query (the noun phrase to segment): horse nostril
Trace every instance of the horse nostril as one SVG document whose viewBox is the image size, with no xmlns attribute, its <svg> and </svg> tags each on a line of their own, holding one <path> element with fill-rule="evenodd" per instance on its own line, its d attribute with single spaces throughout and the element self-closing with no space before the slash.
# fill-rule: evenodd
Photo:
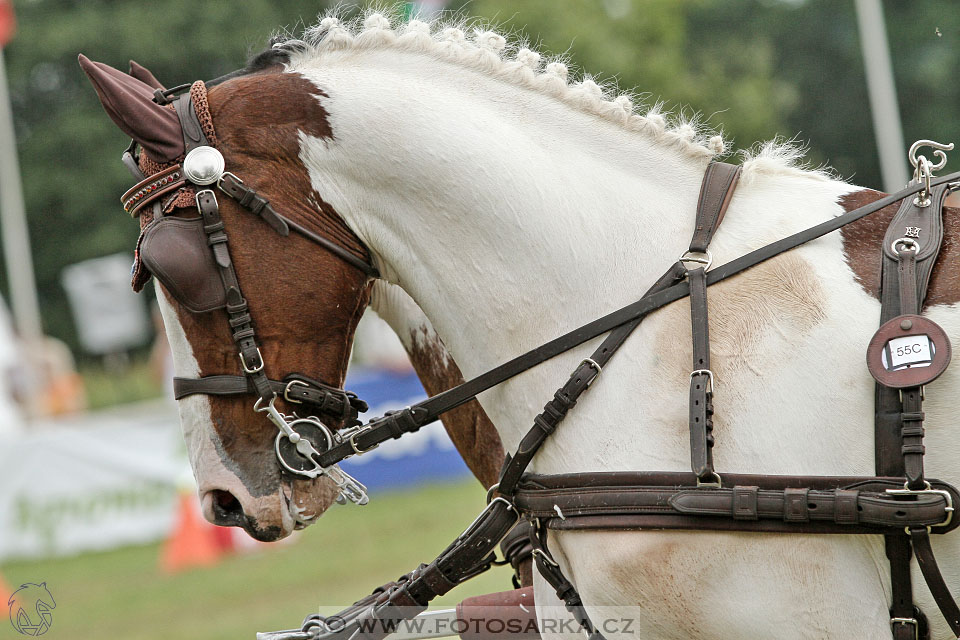
<svg viewBox="0 0 960 640">
<path fill-rule="evenodd" d="M 242 506 L 239 501 L 234 495 L 227 491 L 221 490 L 214 490 L 211 492 L 213 500 L 213 511 L 215 518 L 215 524 L 222 526 L 243 526 L 245 523 L 245 517 Z"/>
</svg>

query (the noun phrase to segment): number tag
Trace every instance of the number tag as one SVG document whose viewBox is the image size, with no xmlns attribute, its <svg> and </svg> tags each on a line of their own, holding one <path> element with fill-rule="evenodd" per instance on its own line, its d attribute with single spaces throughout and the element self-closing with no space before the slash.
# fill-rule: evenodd
<svg viewBox="0 0 960 640">
<path fill-rule="evenodd" d="M 893 371 L 908 367 L 929 367 L 933 359 L 932 353 L 935 353 L 935 347 L 929 337 L 925 334 L 892 339 L 888 342 L 883 354 L 883 365 L 889 371 Z"/>
<path fill-rule="evenodd" d="M 892 319 L 882 325 L 870 341 L 867 353 L 867 365 L 872 376 L 882 385 L 893 388 L 905 388 L 925 385 L 939 377 L 947 367 L 951 358 L 951 345 L 943 329 L 926 317 L 915 315 L 903 315 Z"/>
</svg>

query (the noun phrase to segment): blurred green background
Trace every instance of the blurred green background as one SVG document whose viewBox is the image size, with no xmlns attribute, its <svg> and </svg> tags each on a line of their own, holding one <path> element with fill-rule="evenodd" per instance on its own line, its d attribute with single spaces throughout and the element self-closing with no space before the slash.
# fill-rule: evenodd
<svg viewBox="0 0 960 640">
<path fill-rule="evenodd" d="M 843 176 L 865 186 L 881 187 L 853 0 L 522 0 L 451 0 L 446 7 L 496 22 L 553 53 L 567 53 L 578 67 L 675 108 L 700 113 L 742 148 L 781 135 L 809 143 L 812 164 L 829 163 Z M 281 27 L 297 33 L 333 3 L 314 0 L 247 0 L 243 2 L 175 0 L 148 3 L 131 0 L 17 0 L 18 33 L 5 51 L 10 79 L 25 192 L 45 332 L 77 347 L 76 334 L 60 282 L 62 267 L 84 259 L 132 249 L 139 229 L 118 208 L 118 197 L 131 183 L 118 158 L 127 141 L 105 116 L 76 61 L 78 52 L 125 70 L 131 58 L 149 67 L 167 86 L 217 76 L 242 66 L 248 56 L 263 49 L 269 36 Z M 906 144 L 921 137 L 960 142 L 960 84 L 953 78 L 958 69 L 960 14 L 951 0 L 926 0 L 922 2 L 884 2 Z M 0 266 L 0 289 L 7 294 L 6 277 Z M 357 3 L 346 2 L 347 13 L 358 10 Z"/>
</svg>

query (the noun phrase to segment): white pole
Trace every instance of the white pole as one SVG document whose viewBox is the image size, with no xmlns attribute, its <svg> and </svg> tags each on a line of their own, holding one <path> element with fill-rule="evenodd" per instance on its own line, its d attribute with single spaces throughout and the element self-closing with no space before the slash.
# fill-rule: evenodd
<svg viewBox="0 0 960 640">
<path fill-rule="evenodd" d="M 27 344 L 38 344 L 42 334 L 42 329 L 19 169 L 12 114 L 2 48 L 0 46 L 0 232 L 10 288 L 12 313 L 21 338 Z"/>
<path fill-rule="evenodd" d="M 901 189 L 909 180 L 906 156 L 907 149 L 904 143 L 900 117 L 882 7 L 880 0 L 855 0 L 863 56 L 872 115 L 884 189 L 889 193 Z"/>
</svg>

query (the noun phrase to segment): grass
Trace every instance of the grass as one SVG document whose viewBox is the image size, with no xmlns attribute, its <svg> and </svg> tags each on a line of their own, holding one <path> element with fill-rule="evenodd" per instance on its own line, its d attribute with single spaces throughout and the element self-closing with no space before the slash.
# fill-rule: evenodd
<svg viewBox="0 0 960 640">
<path fill-rule="evenodd" d="M 470 523 L 483 506 L 484 492 L 473 479 L 453 485 L 374 495 L 370 505 L 335 507 L 317 524 L 300 533 L 292 543 L 268 546 L 257 552 L 230 556 L 216 566 L 167 576 L 157 568 L 161 545 L 151 545 L 67 558 L 7 563 L 0 570 L 11 587 L 24 582 L 46 582 L 57 603 L 51 628 L 43 638 L 81 640 L 170 640 L 174 639 L 253 640 L 256 631 L 296 628 L 305 615 L 322 608 L 325 613 L 336 611 L 423 562 L 429 562 Z M 433 604 L 451 606 L 468 596 L 511 589 L 509 568 L 498 567 L 453 590 Z M 0 624 L 0 639 L 23 638 L 8 623 Z"/>
</svg>

